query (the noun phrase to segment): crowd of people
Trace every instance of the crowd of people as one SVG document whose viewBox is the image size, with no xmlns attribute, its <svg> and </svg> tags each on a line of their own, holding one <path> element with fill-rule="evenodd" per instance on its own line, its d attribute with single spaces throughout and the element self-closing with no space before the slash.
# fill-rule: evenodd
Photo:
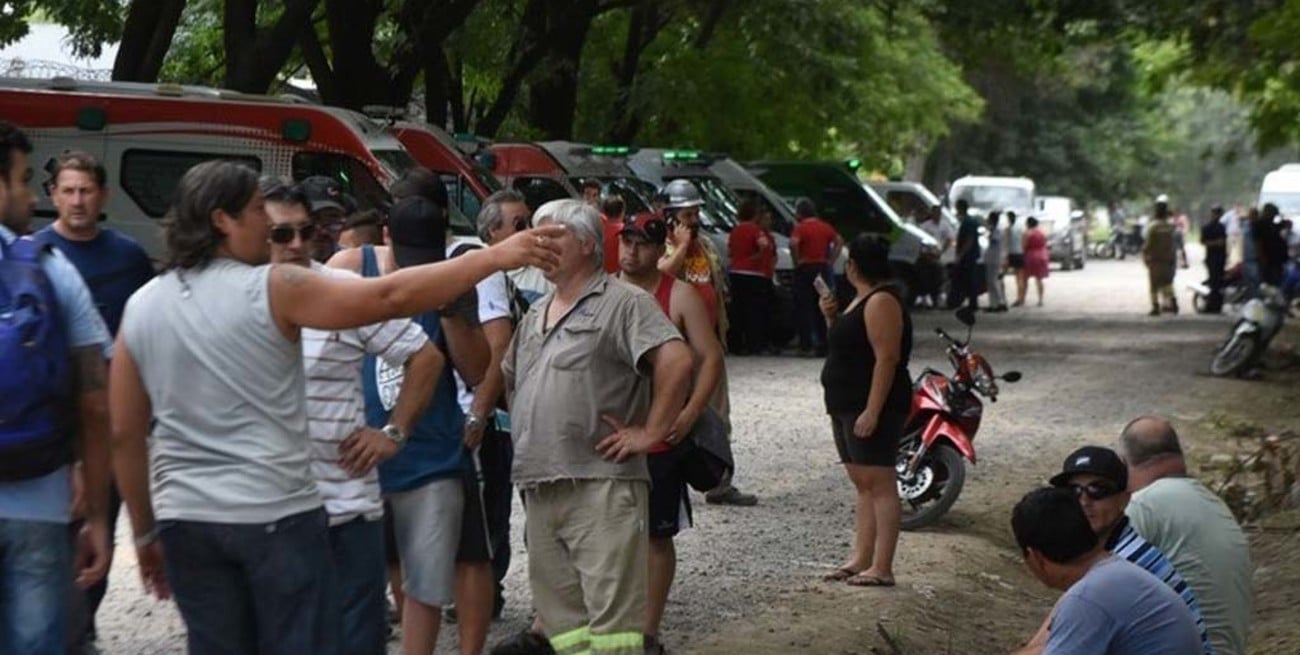
<svg viewBox="0 0 1300 655">
<path fill-rule="evenodd" d="M 407 655 L 432 654 L 445 621 L 454 620 L 463 655 L 485 653 L 489 624 L 503 610 L 513 496 L 522 497 L 533 624 L 490 652 L 625 655 L 667 652 L 658 636 L 678 564 L 674 538 L 691 523 L 691 489 L 715 504 L 749 506 L 759 499 L 737 487 L 724 352 L 731 333 L 751 353 L 773 346 L 757 325 L 774 271 L 775 241 L 757 205 L 746 205 L 730 240 L 730 272 L 699 227 L 700 194 L 688 183 L 666 185 L 655 211 L 628 217 L 616 197 L 552 201 L 531 211 L 520 194 L 504 190 L 487 198 L 477 218 L 478 241 L 451 235 L 446 190 L 436 173 L 414 168 L 392 186 L 394 204 L 384 213 L 362 211 L 332 179 L 275 180 L 228 160 L 198 164 L 181 178 L 163 228 L 167 257 L 158 275 L 140 246 L 99 223 L 108 190 L 104 167 L 89 154 L 68 151 L 51 169 L 50 190 L 59 218 L 34 235 L 31 145 L 20 130 L 0 122 L 0 281 L 18 302 L 0 334 L 0 452 L 0 645 L 5 653 L 83 653 L 92 650 L 119 508 L 125 502 L 141 578 L 148 593 L 177 603 L 190 653 L 385 653 L 392 612 Z M 1033 492 L 1016 508 L 1011 525 L 1033 575 L 1066 593 L 1025 652 L 1192 653 L 1242 654 L 1250 605 L 1250 566 L 1244 538 L 1223 503 L 1187 475 L 1177 437 L 1168 423 L 1147 417 L 1127 426 L 1117 454 L 1095 447 L 1072 454 L 1051 490 Z M 826 579 L 856 586 L 892 587 L 900 510 L 893 468 L 910 401 L 911 305 L 891 266 L 887 240 L 865 234 L 847 240 L 849 297 L 833 293 L 827 271 L 845 242 L 804 200 L 792 241 L 797 270 L 802 346 L 826 356 L 821 376 L 834 444 L 856 492 L 853 550 Z M 978 229 L 961 207 L 953 287 L 973 304 Z M 1031 222 L 1017 254 L 1010 230 L 992 259 L 1030 266 L 1037 243 Z M 729 331 L 728 306 L 745 324 Z"/>
</svg>

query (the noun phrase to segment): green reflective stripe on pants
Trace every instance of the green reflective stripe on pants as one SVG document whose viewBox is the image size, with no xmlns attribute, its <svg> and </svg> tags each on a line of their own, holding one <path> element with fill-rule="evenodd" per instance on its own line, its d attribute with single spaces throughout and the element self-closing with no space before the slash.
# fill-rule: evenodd
<svg viewBox="0 0 1300 655">
<path fill-rule="evenodd" d="M 643 634 L 639 631 L 633 632 L 614 633 L 605 635 L 595 634 L 590 635 L 590 642 L 594 653 L 601 655 L 613 655 L 621 653 L 641 653 L 644 647 L 643 642 Z"/>
<path fill-rule="evenodd" d="M 591 640 L 590 629 L 586 626 L 555 635 L 549 638 L 549 642 L 558 655 L 577 655 L 581 652 L 589 651 Z"/>
</svg>

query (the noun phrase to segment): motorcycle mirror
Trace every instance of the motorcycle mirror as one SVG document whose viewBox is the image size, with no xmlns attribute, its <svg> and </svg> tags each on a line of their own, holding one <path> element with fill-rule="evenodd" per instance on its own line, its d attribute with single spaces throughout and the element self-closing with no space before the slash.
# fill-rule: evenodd
<svg viewBox="0 0 1300 655">
<path fill-rule="evenodd" d="M 968 307 L 963 307 L 955 312 L 956 318 L 965 326 L 970 327 L 975 324 L 975 312 Z"/>
<path fill-rule="evenodd" d="M 1021 380 L 1022 376 L 1021 372 L 1017 371 L 1009 371 L 1000 377 L 1007 382 L 1013 383 Z"/>
</svg>

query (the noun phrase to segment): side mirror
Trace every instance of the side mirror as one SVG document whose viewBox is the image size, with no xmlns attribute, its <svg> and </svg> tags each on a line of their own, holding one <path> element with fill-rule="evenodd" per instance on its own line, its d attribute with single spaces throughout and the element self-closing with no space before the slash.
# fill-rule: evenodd
<svg viewBox="0 0 1300 655">
<path fill-rule="evenodd" d="M 1010 371 L 1000 376 L 1004 381 L 1013 383 L 1021 380 L 1022 376 L 1021 372 L 1017 371 Z"/>
<path fill-rule="evenodd" d="M 962 307 L 955 312 L 957 320 L 967 327 L 972 327 L 975 323 L 975 313 L 970 307 Z"/>
</svg>

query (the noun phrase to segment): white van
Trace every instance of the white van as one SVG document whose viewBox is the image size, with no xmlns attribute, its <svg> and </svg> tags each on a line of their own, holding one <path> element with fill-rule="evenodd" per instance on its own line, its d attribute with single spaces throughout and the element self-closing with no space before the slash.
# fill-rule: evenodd
<svg viewBox="0 0 1300 655">
<path fill-rule="evenodd" d="M 1259 196 L 1258 206 L 1262 207 L 1266 203 L 1271 203 L 1277 206 L 1283 216 L 1289 218 L 1300 216 L 1300 163 L 1288 163 L 1275 170 L 1270 172 L 1264 177 Z"/>
<path fill-rule="evenodd" d="M 948 191 L 948 206 L 955 211 L 957 200 L 966 200 L 972 212 L 985 216 L 992 211 L 1014 211 L 1020 220 L 1033 215 L 1036 209 L 1035 194 L 1035 183 L 1027 177 L 965 176 L 953 182 Z"/>
<path fill-rule="evenodd" d="M 1062 196 L 1037 196 L 1036 201 L 1037 208 L 1034 216 L 1040 221 L 1040 226 L 1048 237 L 1051 262 L 1061 262 L 1062 270 L 1066 271 L 1083 267 L 1086 259 L 1086 229 L 1083 212 L 1075 210 L 1072 199 Z"/>
</svg>

